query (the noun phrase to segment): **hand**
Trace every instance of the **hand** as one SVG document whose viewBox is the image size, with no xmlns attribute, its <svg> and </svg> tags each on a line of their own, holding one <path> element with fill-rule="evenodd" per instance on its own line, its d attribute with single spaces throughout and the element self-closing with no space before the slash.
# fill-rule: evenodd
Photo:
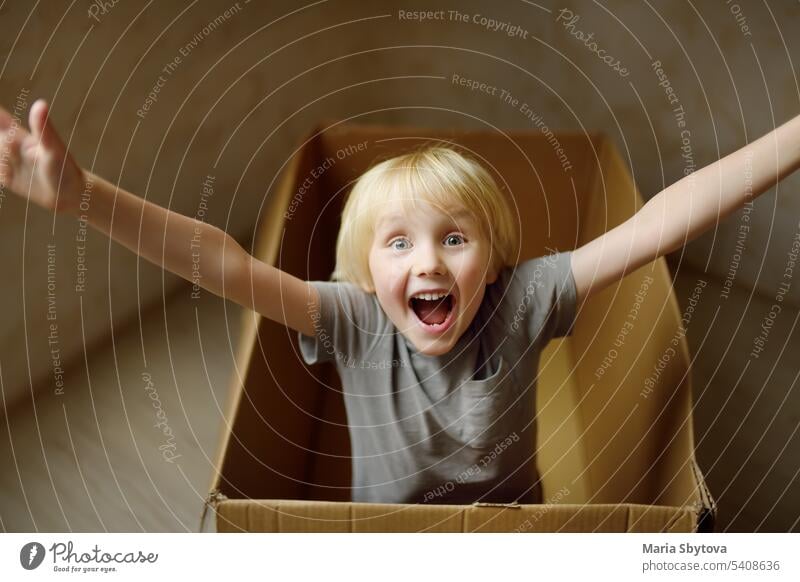
<svg viewBox="0 0 800 582">
<path fill-rule="evenodd" d="M 6 188 L 48 210 L 59 212 L 76 210 L 86 183 L 83 171 L 67 150 L 49 118 L 49 106 L 42 98 L 32 104 L 29 113 L 30 132 L 17 125 L 9 113 L 0 106 L 0 188 Z"/>
</svg>

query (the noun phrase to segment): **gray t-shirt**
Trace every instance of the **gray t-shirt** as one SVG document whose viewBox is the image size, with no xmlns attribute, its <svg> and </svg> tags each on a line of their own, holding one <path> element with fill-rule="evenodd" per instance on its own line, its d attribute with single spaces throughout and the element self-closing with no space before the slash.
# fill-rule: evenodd
<svg viewBox="0 0 800 582">
<path fill-rule="evenodd" d="M 552 338 L 570 335 L 575 313 L 576 292 L 571 270 L 571 250 L 533 259 L 502 270 L 494 284 L 489 285 L 475 318 L 450 352 L 436 357 L 419 353 L 385 314 L 374 293 L 367 293 L 352 283 L 312 281 L 320 296 L 320 308 L 315 321 L 315 338 L 298 333 L 301 355 L 307 364 L 334 361 L 342 383 L 352 449 L 352 500 L 357 502 L 470 504 L 475 501 L 505 503 L 542 503 L 542 495 L 537 466 L 535 392 L 540 352 Z"/>
</svg>

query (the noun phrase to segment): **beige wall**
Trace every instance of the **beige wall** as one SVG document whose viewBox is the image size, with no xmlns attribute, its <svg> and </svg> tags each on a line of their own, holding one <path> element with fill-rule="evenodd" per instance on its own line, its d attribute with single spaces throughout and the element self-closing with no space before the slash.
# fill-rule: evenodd
<svg viewBox="0 0 800 582">
<path fill-rule="evenodd" d="M 553 131 L 606 131 L 617 140 L 646 199 L 683 175 L 686 167 L 706 165 L 798 113 L 798 82 L 792 69 L 800 60 L 800 44 L 793 33 L 800 24 L 800 11 L 790 3 L 670 3 L 613 2 L 613 14 L 587 0 L 566 4 L 579 19 L 569 31 L 557 18 L 561 3 L 441 3 L 436 6 L 466 14 L 468 23 L 451 20 L 417 23 L 399 19 L 399 11 L 420 8 L 406 3 L 325 2 L 303 10 L 294 2 L 244 3 L 207 35 L 202 29 L 235 3 L 205 2 L 191 6 L 121 1 L 95 20 L 86 14 L 91 3 L 50 2 L 29 14 L 30 4 L 19 2 L 0 8 L 0 103 L 7 109 L 24 108 L 40 96 L 51 100 L 54 120 L 82 165 L 161 205 L 195 217 L 201 201 L 201 184 L 209 173 L 216 179 L 206 218 L 247 246 L 272 180 L 300 139 L 321 119 L 354 117 L 360 121 L 462 127 L 537 128 L 519 109 L 526 102 Z M 86 287 L 77 294 L 78 222 L 69 216 L 55 217 L 6 193 L 0 201 L 0 244 L 5 274 L 0 294 L 4 308 L 0 326 L 0 369 L 5 407 L 35 386 L 54 391 L 53 348 L 66 372 L 85 367 L 83 356 L 95 344 L 110 342 L 109 329 L 137 322 L 139 311 L 176 288 L 181 282 L 90 229 L 86 243 Z M 724 281 L 734 264 L 733 284 L 774 297 L 800 217 L 799 176 L 793 176 L 756 202 L 741 264 L 734 267 L 739 217 L 735 215 L 688 247 L 681 260 Z M 659 60 L 685 114 L 685 144 L 665 91 L 651 63 Z M 569 32 L 593 33 L 598 44 L 630 72 L 622 77 Z M 471 20 L 476 13 L 521 27 L 517 37 L 491 31 Z M 48 244 L 53 245 L 55 320 L 48 320 Z M 452 83 L 454 74 L 496 87 L 495 96 Z M 163 75 L 158 99 L 142 118 L 136 114 Z M 800 285 L 791 286 L 788 301 L 800 306 Z M 168 75 L 162 69 L 182 53 L 182 62 Z M 515 106 L 499 97 L 503 88 L 519 101 Z M 51 322 L 58 325 L 50 344 Z"/>
</svg>

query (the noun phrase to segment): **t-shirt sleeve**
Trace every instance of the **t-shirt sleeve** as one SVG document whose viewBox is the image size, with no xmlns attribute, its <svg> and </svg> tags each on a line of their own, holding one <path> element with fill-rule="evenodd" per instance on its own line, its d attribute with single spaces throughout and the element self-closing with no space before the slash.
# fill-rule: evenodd
<svg viewBox="0 0 800 582">
<path fill-rule="evenodd" d="M 576 314 L 576 287 L 571 268 L 572 251 L 566 251 L 523 261 L 515 267 L 508 267 L 503 273 L 503 278 L 507 281 L 506 294 L 502 301 L 504 308 L 504 315 L 512 335 L 520 334 L 529 342 L 539 339 L 544 346 L 550 339 L 571 335 Z"/>
<path fill-rule="evenodd" d="M 312 364 L 333 361 L 340 359 L 347 361 L 364 359 L 381 335 L 387 333 L 388 318 L 383 311 L 375 294 L 366 292 L 356 285 L 345 282 L 309 281 L 319 292 L 320 301 L 318 313 L 311 313 L 314 324 L 315 334 L 313 338 L 298 331 L 298 339 L 301 356 L 307 364 Z"/>
</svg>

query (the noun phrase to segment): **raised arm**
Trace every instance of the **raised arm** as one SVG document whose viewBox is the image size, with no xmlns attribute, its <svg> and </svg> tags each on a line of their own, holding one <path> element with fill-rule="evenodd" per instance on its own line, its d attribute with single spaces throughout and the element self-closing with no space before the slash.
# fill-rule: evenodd
<svg viewBox="0 0 800 582">
<path fill-rule="evenodd" d="M 30 113 L 31 134 L 26 131 L 0 107 L 0 188 L 8 187 L 16 193 L 49 210 L 81 216 L 93 227 L 149 261 L 217 295 L 235 302 L 308 335 L 314 335 L 313 317 L 320 299 L 312 285 L 253 258 L 231 237 L 221 229 L 158 206 L 118 187 L 102 178 L 81 169 L 66 148 L 49 119 L 47 104 L 40 100 L 32 105 Z M 79 204 L 84 193 L 89 203 L 82 208 Z"/>
<path fill-rule="evenodd" d="M 84 214 L 91 225 L 147 260 L 221 297 L 232 301 L 313 337 L 314 331 L 310 315 L 316 307 L 318 299 L 316 290 L 306 282 L 279 270 L 252 257 L 229 235 L 217 227 L 166 209 L 132 194 L 97 176 L 84 171 L 91 193 L 89 208 L 84 213 L 70 205 L 71 212 L 76 215 Z"/>
<path fill-rule="evenodd" d="M 574 251 L 572 257 L 572 270 L 575 280 L 579 305 L 588 297 L 629 273 L 667 253 L 676 250 L 743 206 L 748 200 L 764 193 L 782 179 L 800 167 L 800 115 L 759 139 L 713 163 L 681 179 L 652 198 L 630 219 Z"/>
</svg>

